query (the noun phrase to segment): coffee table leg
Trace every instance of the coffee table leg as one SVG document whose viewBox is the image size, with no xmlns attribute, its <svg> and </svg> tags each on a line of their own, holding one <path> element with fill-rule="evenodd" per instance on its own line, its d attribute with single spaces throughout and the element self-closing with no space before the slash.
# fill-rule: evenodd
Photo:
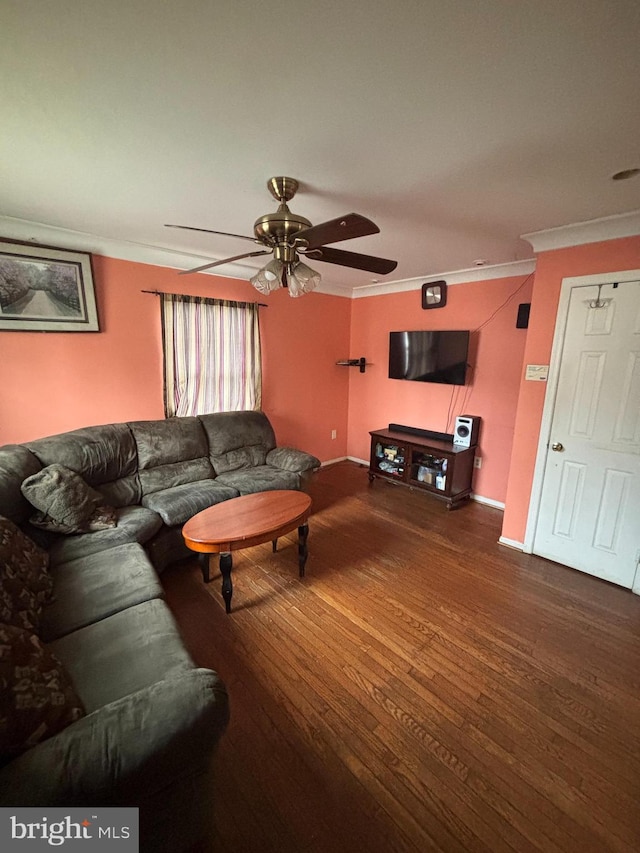
<svg viewBox="0 0 640 853">
<path fill-rule="evenodd" d="M 231 577 L 232 563 L 232 556 L 229 552 L 220 554 L 220 569 L 222 577 L 222 594 L 225 604 L 226 614 L 231 613 L 231 602 L 233 590 Z"/>
<path fill-rule="evenodd" d="M 299 538 L 298 547 L 299 569 L 299 576 L 304 578 L 305 570 L 305 566 L 308 554 L 307 543 L 308 532 L 309 532 L 308 524 L 303 525 L 298 527 L 298 534 Z"/>
<path fill-rule="evenodd" d="M 210 565 L 211 555 L 204 553 L 198 553 L 198 559 L 202 573 L 204 582 L 209 584 L 210 578 Z"/>
</svg>

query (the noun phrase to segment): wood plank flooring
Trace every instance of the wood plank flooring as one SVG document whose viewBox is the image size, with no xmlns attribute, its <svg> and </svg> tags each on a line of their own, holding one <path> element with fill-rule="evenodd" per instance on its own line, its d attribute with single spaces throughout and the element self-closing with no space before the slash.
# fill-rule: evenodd
<svg viewBox="0 0 640 853">
<path fill-rule="evenodd" d="M 345 461 L 318 472 L 310 489 L 313 499 L 306 578 L 298 579 L 296 533 L 283 538 L 275 555 L 269 543 L 234 554 L 233 613 L 225 615 L 218 575 L 205 587 L 195 558 L 173 567 L 162 576 L 167 598 L 197 664 L 216 669 L 228 685 L 232 719 L 215 759 L 216 779 L 211 802 L 216 835 L 208 849 L 222 853 L 322 853 L 420 851 L 504 853 L 631 853 L 640 847 L 640 596 L 553 563 L 497 545 L 502 513 L 473 502 L 453 512 L 429 495 L 379 481 L 369 486 L 365 468 Z"/>
</svg>

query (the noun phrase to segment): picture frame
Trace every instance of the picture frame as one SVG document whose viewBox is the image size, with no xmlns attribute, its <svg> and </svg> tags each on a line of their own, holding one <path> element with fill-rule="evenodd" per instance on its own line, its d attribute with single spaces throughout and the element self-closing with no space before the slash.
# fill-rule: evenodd
<svg viewBox="0 0 640 853">
<path fill-rule="evenodd" d="M 81 332 L 100 332 L 95 295 L 91 254 L 29 243 L 13 242 L 0 238 L 0 331 Z"/>
<path fill-rule="evenodd" d="M 422 285 L 422 308 L 426 310 L 428 309 L 441 308 L 446 305 L 447 297 L 447 286 L 444 280 L 426 283 Z"/>
</svg>

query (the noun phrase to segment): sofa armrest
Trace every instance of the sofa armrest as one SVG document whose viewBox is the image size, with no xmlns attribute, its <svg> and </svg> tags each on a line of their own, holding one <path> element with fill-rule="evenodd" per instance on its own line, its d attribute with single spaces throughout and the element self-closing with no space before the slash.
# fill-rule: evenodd
<svg viewBox="0 0 640 853">
<path fill-rule="evenodd" d="M 266 456 L 266 464 L 291 472 L 300 473 L 321 467 L 320 466 L 320 460 L 314 456 L 298 449 L 287 447 L 277 447 L 268 452 Z"/>
<path fill-rule="evenodd" d="M 60 805 L 101 805 L 105 804 L 136 805 L 177 780 L 199 772 L 207 763 L 228 721 L 229 714 L 226 690 L 215 672 L 204 669 L 193 669 L 122 698 L 86 716 L 53 737 L 30 749 L 0 770 L 0 803 L 13 806 Z"/>
</svg>

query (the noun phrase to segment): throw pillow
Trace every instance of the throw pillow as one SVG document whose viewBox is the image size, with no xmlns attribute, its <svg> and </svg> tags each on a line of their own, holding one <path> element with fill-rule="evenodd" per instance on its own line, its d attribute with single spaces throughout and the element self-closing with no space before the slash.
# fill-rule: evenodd
<svg viewBox="0 0 640 853">
<path fill-rule="evenodd" d="M 104 529 L 104 525 L 92 528 L 91 521 L 96 510 L 103 505 L 104 499 L 98 492 L 87 485 L 80 475 L 65 466 L 53 463 L 23 481 L 21 488 L 23 496 L 39 511 L 29 519 L 34 526 L 54 532 L 63 533 L 81 533 L 96 529 Z M 106 526 L 115 526 L 115 518 L 112 523 Z"/>
<path fill-rule="evenodd" d="M 40 548 L 30 539 L 9 519 L 0 516 L 0 622 L 7 623 L 25 628 L 37 629 L 44 604 L 49 600 L 54 585 L 48 570 L 48 554 Z"/>
<path fill-rule="evenodd" d="M 5 763 L 36 744 L 50 737 L 85 715 L 83 706 L 73 687 L 70 677 L 60 662 L 32 633 L 12 626 L 0 624 L 0 726 L 0 762 Z"/>
</svg>

